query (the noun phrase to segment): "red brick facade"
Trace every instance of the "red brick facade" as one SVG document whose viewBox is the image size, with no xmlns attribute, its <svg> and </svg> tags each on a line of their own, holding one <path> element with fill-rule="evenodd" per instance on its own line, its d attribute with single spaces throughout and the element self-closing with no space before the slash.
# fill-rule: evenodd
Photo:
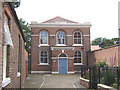
<svg viewBox="0 0 120 90">
<path fill-rule="evenodd" d="M 118 66 L 120 63 L 120 45 L 115 45 L 111 46 L 101 49 L 93 51 L 89 53 L 89 58 L 88 62 L 89 60 L 89 65 L 92 65 L 102 61 L 105 61 L 108 65 L 112 67 L 113 66 Z"/>
<path fill-rule="evenodd" d="M 80 24 L 76 22 L 71 21 L 60 17 L 57 17 L 50 20 L 46 21 L 42 23 L 38 23 L 34 22 L 31 23 L 31 70 L 33 73 L 38 72 L 42 72 L 46 71 L 58 73 L 58 57 L 61 53 L 65 53 L 67 55 L 68 65 L 68 69 L 67 73 L 77 71 L 78 67 L 80 67 L 80 65 L 86 65 L 87 63 L 86 52 L 90 50 L 90 24 Z M 66 34 L 65 39 L 65 46 L 57 46 L 57 42 L 56 37 L 57 32 L 61 30 L 63 30 L 65 33 Z M 40 52 L 44 50 L 48 52 L 49 60 L 48 65 L 40 65 Z M 40 32 L 44 30 L 48 32 L 48 45 L 46 46 L 41 46 L 40 43 Z M 74 52 L 78 50 L 81 51 L 82 55 L 82 64 L 76 65 L 74 65 Z M 81 34 L 82 44 L 77 46 L 78 45 L 74 45 L 73 40 L 74 32 L 77 31 L 81 32 Z"/>
<path fill-rule="evenodd" d="M 12 9 L 12 5 L 7 3 L 2 3 L 2 5 L 0 1 L 0 89 L 3 88 L 19 88 L 22 87 L 23 84 L 25 79 L 26 79 L 26 74 L 27 70 L 26 67 L 27 55 L 25 49 L 25 41 L 24 36 L 22 32 L 22 29 L 20 28 L 20 24 L 19 24 L 17 16 L 13 8 Z M 10 32 L 12 40 L 13 46 L 14 47 L 10 46 L 9 45 L 9 49 L 7 49 L 7 69 L 6 78 L 9 78 L 10 80 L 10 82 L 6 85 L 3 87 L 3 53 L 4 55 L 3 49 L 4 43 L 4 39 L 3 37 L 5 36 L 4 29 L 4 19 L 5 17 L 3 16 L 6 16 L 10 19 L 8 20 L 9 24 Z M 19 72 L 18 69 L 18 64 L 19 66 Z M 4 7 L 1 7 L 2 6 Z"/>
</svg>

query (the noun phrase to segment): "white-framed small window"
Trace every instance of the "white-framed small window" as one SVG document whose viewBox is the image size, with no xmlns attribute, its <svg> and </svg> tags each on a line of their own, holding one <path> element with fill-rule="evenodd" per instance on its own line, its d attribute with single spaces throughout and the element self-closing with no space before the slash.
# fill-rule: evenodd
<svg viewBox="0 0 120 90">
<path fill-rule="evenodd" d="M 75 31 L 73 37 L 73 41 L 74 45 L 82 45 L 82 35 L 80 31 Z"/>
<path fill-rule="evenodd" d="M 46 51 L 41 51 L 40 54 L 40 65 L 48 65 L 48 52 Z"/>
<path fill-rule="evenodd" d="M 58 46 L 59 45 L 65 45 L 65 32 L 61 30 L 57 32 L 56 41 Z"/>
<path fill-rule="evenodd" d="M 76 64 L 82 64 L 82 55 L 81 51 L 75 51 L 74 54 L 74 64 L 78 65 Z"/>
<path fill-rule="evenodd" d="M 40 45 L 48 45 L 48 32 L 44 30 L 40 32 Z"/>
</svg>

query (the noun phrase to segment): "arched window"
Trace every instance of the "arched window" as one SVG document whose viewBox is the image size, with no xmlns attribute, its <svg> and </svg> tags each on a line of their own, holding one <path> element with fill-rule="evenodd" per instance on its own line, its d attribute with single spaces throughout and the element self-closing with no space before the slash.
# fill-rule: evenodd
<svg viewBox="0 0 120 90">
<path fill-rule="evenodd" d="M 74 44 L 82 44 L 82 42 L 81 39 L 82 41 L 81 36 L 82 38 L 81 32 L 77 31 L 75 31 L 74 34 Z"/>
<path fill-rule="evenodd" d="M 41 51 L 40 54 L 40 64 L 48 64 L 48 52 L 46 51 Z"/>
<path fill-rule="evenodd" d="M 78 64 L 76 63 L 82 63 L 82 55 L 80 51 L 75 51 L 74 54 L 74 63 Z"/>
<path fill-rule="evenodd" d="M 57 34 L 57 44 L 65 44 L 65 33 L 62 31 L 58 31 Z"/>
<path fill-rule="evenodd" d="M 40 34 L 40 44 L 48 44 L 48 32 L 46 31 L 41 31 Z"/>
</svg>

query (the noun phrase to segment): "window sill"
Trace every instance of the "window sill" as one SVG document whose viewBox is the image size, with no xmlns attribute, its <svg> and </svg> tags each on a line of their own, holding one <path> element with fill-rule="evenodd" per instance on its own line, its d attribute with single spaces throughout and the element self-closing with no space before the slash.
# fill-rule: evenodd
<svg viewBox="0 0 120 90">
<path fill-rule="evenodd" d="M 74 44 L 71 46 L 84 46 L 81 44 Z"/>
<path fill-rule="evenodd" d="M 5 78 L 2 82 L 2 87 L 4 87 L 8 85 L 11 81 L 11 79 L 9 78 Z"/>
<path fill-rule="evenodd" d="M 39 63 L 41 64 L 37 64 L 40 65 L 50 65 L 47 63 Z"/>
<path fill-rule="evenodd" d="M 74 65 L 83 65 L 85 64 L 79 63 L 74 63 Z"/>
<path fill-rule="evenodd" d="M 17 72 L 17 77 L 20 77 L 21 73 L 19 72 Z"/>
<path fill-rule="evenodd" d="M 57 46 L 67 46 L 64 44 L 56 44 L 58 45 L 54 45 Z"/>
<path fill-rule="evenodd" d="M 47 44 L 39 44 L 38 47 L 45 46 L 50 46 Z"/>
</svg>

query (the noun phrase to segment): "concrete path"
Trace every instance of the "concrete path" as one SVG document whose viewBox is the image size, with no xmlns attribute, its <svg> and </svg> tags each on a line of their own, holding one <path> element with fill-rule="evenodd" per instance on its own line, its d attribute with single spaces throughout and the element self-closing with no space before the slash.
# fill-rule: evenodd
<svg viewBox="0 0 120 90">
<path fill-rule="evenodd" d="M 72 74 L 60 75 L 56 74 L 58 75 L 50 74 L 43 74 L 45 75 L 39 74 L 32 74 L 28 76 L 30 77 L 26 80 L 23 88 L 86 88 L 84 87 L 81 85 L 80 86 L 80 81 L 79 80 L 80 74 Z"/>
</svg>

